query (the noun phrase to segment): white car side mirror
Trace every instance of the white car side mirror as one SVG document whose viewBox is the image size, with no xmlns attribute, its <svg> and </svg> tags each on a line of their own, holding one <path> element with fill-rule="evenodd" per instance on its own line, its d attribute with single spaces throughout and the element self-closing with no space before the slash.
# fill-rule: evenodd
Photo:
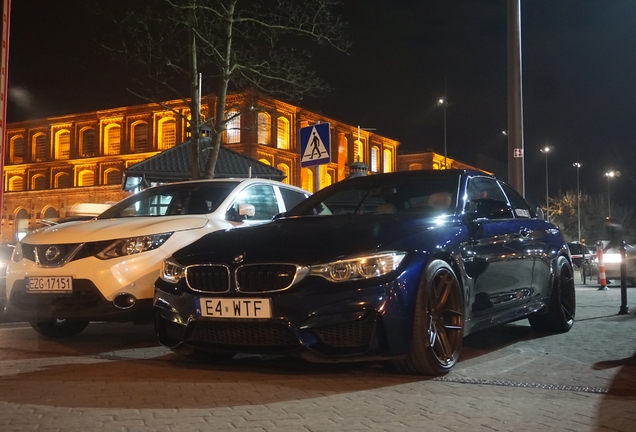
<svg viewBox="0 0 636 432">
<path fill-rule="evenodd" d="M 238 207 L 238 212 L 240 216 L 251 217 L 255 216 L 255 209 L 254 205 L 250 204 L 239 204 Z"/>
</svg>

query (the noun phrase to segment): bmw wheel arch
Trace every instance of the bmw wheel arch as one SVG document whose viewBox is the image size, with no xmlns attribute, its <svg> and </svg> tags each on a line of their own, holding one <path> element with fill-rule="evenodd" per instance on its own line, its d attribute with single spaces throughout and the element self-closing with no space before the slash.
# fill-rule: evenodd
<svg viewBox="0 0 636 432">
<path fill-rule="evenodd" d="M 553 278 L 551 280 L 550 295 L 547 312 L 539 314 L 534 314 L 528 317 L 529 323 L 534 330 L 543 332 L 560 333 L 564 333 L 568 331 L 572 328 L 574 321 L 576 309 L 576 297 L 572 266 L 565 256 L 559 256 L 555 262 L 555 270 Z"/>
</svg>

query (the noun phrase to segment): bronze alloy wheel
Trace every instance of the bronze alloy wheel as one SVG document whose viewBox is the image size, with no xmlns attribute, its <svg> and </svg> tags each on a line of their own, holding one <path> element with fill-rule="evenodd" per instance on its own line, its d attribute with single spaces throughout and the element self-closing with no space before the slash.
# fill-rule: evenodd
<svg viewBox="0 0 636 432">
<path fill-rule="evenodd" d="M 463 342 L 464 318 L 464 304 L 462 290 L 455 274 L 451 267 L 445 261 L 435 260 L 428 265 L 419 287 L 415 311 L 412 344 L 412 351 L 404 358 L 392 362 L 398 370 L 405 373 L 431 375 L 435 376 L 447 373 L 459 359 Z"/>
</svg>

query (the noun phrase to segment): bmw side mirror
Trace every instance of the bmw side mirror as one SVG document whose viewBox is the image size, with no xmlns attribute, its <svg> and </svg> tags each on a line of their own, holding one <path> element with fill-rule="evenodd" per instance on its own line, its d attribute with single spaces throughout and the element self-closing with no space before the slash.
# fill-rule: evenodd
<svg viewBox="0 0 636 432">
<path fill-rule="evenodd" d="M 466 216 L 471 220 L 475 220 L 484 218 L 489 219 L 497 219 L 514 218 L 512 208 L 507 203 L 497 200 L 485 198 L 483 199 L 474 199 L 467 202 L 465 210 L 466 212 Z"/>
<path fill-rule="evenodd" d="M 545 217 L 543 209 L 541 207 L 537 206 L 535 210 L 536 217 L 539 219 L 545 219 Z"/>
</svg>

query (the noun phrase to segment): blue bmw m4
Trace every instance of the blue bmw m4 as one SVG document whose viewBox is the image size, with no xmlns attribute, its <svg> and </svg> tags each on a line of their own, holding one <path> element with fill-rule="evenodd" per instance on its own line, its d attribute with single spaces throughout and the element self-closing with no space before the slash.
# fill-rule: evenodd
<svg viewBox="0 0 636 432">
<path fill-rule="evenodd" d="M 430 375 L 446 374 L 460 358 L 463 337 L 478 330 L 527 318 L 535 331 L 565 333 L 573 326 L 576 305 L 572 265 L 567 244 L 558 228 L 538 216 L 528 203 L 509 184 L 482 172 L 462 170 L 425 170 L 388 173 L 351 178 L 322 189 L 284 214 L 278 215 L 272 223 L 211 233 L 174 253 L 165 260 L 155 289 L 154 314 L 158 342 L 185 356 L 220 360 L 240 353 L 291 354 L 314 362 L 385 361 L 403 373 Z"/>
</svg>

